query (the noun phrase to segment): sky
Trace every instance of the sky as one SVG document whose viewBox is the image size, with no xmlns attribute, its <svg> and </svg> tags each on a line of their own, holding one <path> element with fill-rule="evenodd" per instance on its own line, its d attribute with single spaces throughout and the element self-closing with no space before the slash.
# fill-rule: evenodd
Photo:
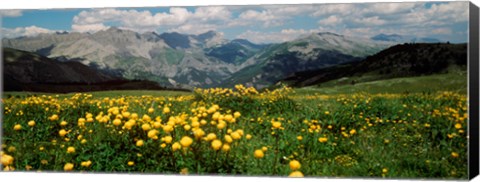
<svg viewBox="0 0 480 182">
<path fill-rule="evenodd" d="M 396 34 L 419 37 L 428 37 L 451 42 L 467 42 L 468 26 L 468 2 L 411 2 L 391 3 L 360 3 L 326 4 L 276 5 L 248 5 L 181 7 L 137 8 L 110 8 L 76 9 L 22 10 L 1 10 L 2 22 L 2 37 L 10 38 L 22 36 L 34 36 L 40 33 L 52 33 L 57 31 L 80 32 L 88 32 L 92 33 L 107 29 L 111 26 L 132 30 L 140 33 L 154 31 L 158 33 L 169 32 L 176 32 L 190 34 L 199 34 L 212 30 L 222 33 L 226 39 L 244 38 L 256 43 L 274 43 L 292 40 L 306 34 L 318 32 L 331 32 L 348 36 L 367 38 L 380 34 Z"/>
</svg>

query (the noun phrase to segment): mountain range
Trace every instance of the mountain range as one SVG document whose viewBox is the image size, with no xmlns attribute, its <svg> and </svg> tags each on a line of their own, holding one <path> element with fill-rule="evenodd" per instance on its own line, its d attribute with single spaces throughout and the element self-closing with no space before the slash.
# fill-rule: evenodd
<svg viewBox="0 0 480 182">
<path fill-rule="evenodd" d="M 393 46 L 371 56 L 367 56 L 364 60 L 357 62 L 344 64 L 340 64 L 326 68 L 295 73 L 281 81 L 297 87 L 301 87 L 322 84 L 334 80 L 340 84 L 351 84 L 403 77 L 413 77 L 447 73 L 450 71 L 466 71 L 467 63 L 467 43 L 460 44 L 440 43 L 416 43 L 414 44 L 406 43 Z"/>
<path fill-rule="evenodd" d="M 147 90 L 151 89 L 158 90 L 166 89 L 155 82 L 144 80 L 130 80 L 101 73 L 94 69 L 79 62 L 73 61 L 63 62 L 33 53 L 9 48 L 3 48 L 3 71 L 4 91 L 24 91 L 47 92 L 63 93 L 85 91 L 118 90 L 124 89 L 131 90 Z"/>
<path fill-rule="evenodd" d="M 418 37 L 405 35 L 393 34 L 382 34 L 384 33 L 371 37 L 372 40 L 383 41 L 395 42 L 402 43 L 436 43 L 443 42 L 439 40 L 439 39 L 427 37 Z"/>
<path fill-rule="evenodd" d="M 61 32 L 50 34 L 41 34 L 31 37 L 21 37 L 9 39 L 3 39 L 2 43 L 5 48 L 10 48 L 33 53 L 61 62 L 71 62 L 80 63 L 95 71 L 101 76 L 131 80 L 147 80 L 155 82 L 164 87 L 190 89 L 194 87 L 231 87 L 238 83 L 259 88 L 267 87 L 278 82 L 295 73 L 317 70 L 341 64 L 354 63 L 396 44 L 403 39 L 395 39 L 391 41 L 377 37 L 367 38 L 350 37 L 329 32 L 312 33 L 300 36 L 296 39 L 282 43 L 266 44 L 256 44 L 244 39 L 227 40 L 223 37 L 222 33 L 211 31 L 196 35 L 167 32 L 159 34 L 155 32 L 140 33 L 113 27 L 95 33 Z"/>
</svg>

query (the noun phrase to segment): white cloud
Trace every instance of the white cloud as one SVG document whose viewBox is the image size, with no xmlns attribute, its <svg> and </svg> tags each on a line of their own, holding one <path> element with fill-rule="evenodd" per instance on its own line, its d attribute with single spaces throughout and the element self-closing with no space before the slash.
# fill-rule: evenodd
<svg viewBox="0 0 480 182">
<path fill-rule="evenodd" d="M 367 8 L 364 9 L 364 13 L 386 14 L 392 14 L 405 13 L 411 11 L 413 8 L 418 6 L 422 4 L 417 3 L 413 3 L 409 2 L 410 3 L 375 3 L 367 4 Z"/>
<path fill-rule="evenodd" d="M 209 6 L 205 7 L 200 7 L 196 9 L 194 14 L 192 18 L 196 19 L 203 21 L 216 20 L 221 20 L 226 21 L 230 20 L 232 15 L 230 11 L 225 7 L 219 6 Z"/>
<path fill-rule="evenodd" d="M 0 17 L 15 17 L 22 16 L 22 10 L 0 10 Z"/>
<path fill-rule="evenodd" d="M 303 33 L 313 31 L 329 31 L 340 34 L 364 37 L 381 33 L 392 33 L 419 36 L 458 34 L 452 30 L 458 30 L 458 22 L 464 23 L 468 21 L 468 2 L 460 2 L 436 3 L 427 6 L 426 2 L 407 2 L 403 3 L 368 3 L 324 4 L 284 5 L 238 6 L 206 6 L 189 9 L 181 7 L 172 7 L 166 12 L 153 13 L 147 10 L 135 9 L 129 10 L 108 8 L 104 9 L 94 9 L 82 11 L 72 19 L 72 31 L 83 32 L 94 32 L 106 29 L 112 25 L 139 32 L 154 31 L 174 31 L 191 34 L 203 33 L 209 30 L 223 31 L 230 37 L 233 33 L 226 29 L 237 28 L 245 33 L 237 36 L 241 38 L 254 39 L 258 41 L 263 40 L 269 42 L 279 42 L 292 39 Z M 9 10 L 9 12 L 1 11 L 0 15 L 19 16 L 23 13 L 19 10 Z M 9 30 L 10 35 L 19 31 Z M 271 32 L 273 26 L 275 30 L 282 30 L 275 32 Z M 301 23 L 304 23 L 309 26 L 302 27 Z M 307 27 L 312 30 L 301 29 Z"/>
<path fill-rule="evenodd" d="M 215 30 L 218 29 L 218 26 L 213 24 L 184 24 L 180 26 L 175 28 L 169 29 L 168 32 L 176 32 L 190 34 L 199 34 L 204 33 L 211 30 Z"/>
<path fill-rule="evenodd" d="M 43 33 L 52 33 L 56 32 L 55 30 L 51 30 L 35 26 L 30 26 L 28 27 L 18 27 L 13 29 L 7 28 L 2 28 L 1 31 L 2 36 L 6 38 L 13 38 L 23 36 L 34 36 Z"/>
<path fill-rule="evenodd" d="M 353 23 L 354 22 L 358 24 L 361 24 L 363 26 L 375 26 L 382 25 L 386 23 L 386 21 L 382 19 L 377 16 L 372 16 L 374 17 L 364 17 L 356 19 L 353 19 Z"/>
<path fill-rule="evenodd" d="M 283 16 L 288 17 L 305 14 L 309 14 L 319 9 L 317 8 L 320 6 L 324 7 L 322 6 L 324 5 L 310 5 L 307 4 L 303 5 L 266 5 L 261 7 L 267 10 L 273 14 L 279 16 Z"/>
<path fill-rule="evenodd" d="M 344 15 L 351 14 L 355 13 L 356 10 L 358 5 L 352 4 L 326 4 L 318 7 L 317 10 L 310 14 L 315 17 L 330 15 L 334 15 L 332 14 L 339 15 Z"/>
<path fill-rule="evenodd" d="M 80 32 L 89 32 L 91 33 L 96 32 L 101 30 L 105 30 L 109 28 L 101 23 L 95 23 L 93 24 L 73 24 L 71 28 L 73 30 L 71 31 Z"/>
<path fill-rule="evenodd" d="M 437 28 L 435 29 L 434 29 L 430 32 L 433 34 L 451 34 L 452 32 L 452 30 L 448 28 Z"/>
<path fill-rule="evenodd" d="M 322 25 L 333 25 L 338 24 L 342 22 L 342 19 L 335 15 L 332 15 L 327 18 L 319 20 L 318 23 Z"/>
<path fill-rule="evenodd" d="M 219 22 L 228 21 L 231 17 L 231 13 L 227 8 L 219 6 L 210 6 L 206 7 L 199 7 L 193 12 L 189 11 L 185 8 L 173 7 L 169 9 L 169 12 L 164 12 L 153 14 L 149 11 L 105 9 L 97 9 L 89 11 L 83 11 L 73 18 L 73 22 L 72 29 L 75 31 L 93 31 L 105 29 L 107 23 L 117 24 L 121 27 L 139 32 L 153 31 L 159 28 L 170 29 L 176 29 L 184 31 L 190 31 L 186 33 L 198 32 L 193 25 L 198 24 L 198 26 L 215 28 L 214 24 Z"/>
<path fill-rule="evenodd" d="M 278 26 L 282 25 L 284 22 L 282 21 L 286 19 L 286 17 L 285 16 L 279 15 L 274 14 L 272 11 L 266 10 L 257 11 L 255 10 L 246 10 L 239 15 L 237 19 L 234 20 L 228 25 L 233 26 L 241 26 L 259 24 L 263 26 L 263 27 Z"/>
</svg>

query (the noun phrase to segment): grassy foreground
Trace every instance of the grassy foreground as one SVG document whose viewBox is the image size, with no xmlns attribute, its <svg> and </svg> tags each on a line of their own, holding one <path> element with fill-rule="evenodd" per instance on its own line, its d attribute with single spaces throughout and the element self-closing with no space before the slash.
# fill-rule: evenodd
<svg viewBox="0 0 480 182">
<path fill-rule="evenodd" d="M 468 166 L 467 147 L 467 101 L 465 93 L 452 91 L 438 92 L 381 94 L 383 93 L 323 94 L 318 92 L 321 88 L 293 89 L 285 87 L 261 93 L 254 89 L 239 85 L 234 89 L 198 89 L 193 93 L 159 92 L 100 92 L 84 94 L 30 96 L 21 94 L 9 93 L 12 97 L 3 97 L 2 146 L 1 162 L 3 170 L 126 172 L 140 172 L 174 174 L 216 174 L 225 175 L 300 176 L 418 178 L 466 179 Z"/>
</svg>

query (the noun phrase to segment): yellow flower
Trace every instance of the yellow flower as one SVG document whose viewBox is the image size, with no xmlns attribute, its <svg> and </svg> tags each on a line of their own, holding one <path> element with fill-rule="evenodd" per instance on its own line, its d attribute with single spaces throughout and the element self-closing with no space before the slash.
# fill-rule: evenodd
<svg viewBox="0 0 480 182">
<path fill-rule="evenodd" d="M 249 134 L 247 134 L 246 137 L 247 140 L 249 140 L 253 137 Z"/>
<path fill-rule="evenodd" d="M 387 168 L 383 168 L 382 171 L 382 173 L 387 173 L 388 171 L 388 169 Z"/>
<path fill-rule="evenodd" d="M 231 137 L 236 140 L 240 139 L 241 137 L 240 133 L 236 131 L 231 133 Z"/>
<path fill-rule="evenodd" d="M 14 146 L 10 146 L 7 150 L 7 151 L 12 153 L 16 151 L 16 148 Z"/>
<path fill-rule="evenodd" d="M 233 141 L 232 137 L 229 135 L 225 135 L 225 137 L 224 138 L 227 143 L 232 143 Z"/>
<path fill-rule="evenodd" d="M 205 134 L 205 132 L 201 129 L 196 129 L 196 131 L 195 129 L 193 133 L 195 137 L 197 139 L 198 139 L 202 138 Z"/>
<path fill-rule="evenodd" d="M 223 120 L 221 123 L 220 121 L 217 125 L 217 129 L 221 130 L 226 127 L 226 124 Z"/>
<path fill-rule="evenodd" d="M 50 121 L 54 121 L 59 119 L 58 115 L 56 114 L 55 114 L 50 117 L 49 118 Z"/>
<path fill-rule="evenodd" d="M 3 170 L 6 171 L 13 171 L 16 169 L 12 166 L 5 166 Z"/>
<path fill-rule="evenodd" d="M 350 130 L 349 134 L 350 132 L 350 135 L 352 135 L 356 133 L 356 131 L 357 130 L 354 129 Z"/>
<path fill-rule="evenodd" d="M 114 119 L 113 121 L 113 125 L 118 126 L 122 124 L 120 123 L 122 123 L 120 119 Z"/>
<path fill-rule="evenodd" d="M 154 128 L 156 128 L 157 129 L 162 127 L 162 124 L 159 122 L 154 122 L 153 126 L 154 124 Z"/>
<path fill-rule="evenodd" d="M 48 162 L 47 160 L 41 160 L 41 164 L 45 165 L 49 163 Z"/>
<path fill-rule="evenodd" d="M 169 133 L 173 131 L 174 130 L 173 126 L 169 125 L 167 125 L 163 127 L 163 130 L 167 133 Z"/>
<path fill-rule="evenodd" d="M 188 168 L 183 168 L 182 170 L 181 168 L 180 174 L 185 175 L 186 175 L 190 172 L 188 172 Z"/>
<path fill-rule="evenodd" d="M 321 143 L 324 143 L 328 141 L 328 138 L 324 137 L 321 137 L 317 140 Z"/>
<path fill-rule="evenodd" d="M 66 163 L 64 166 L 64 171 L 69 171 L 73 170 L 74 166 L 74 164 L 70 163 Z"/>
<path fill-rule="evenodd" d="M 223 143 L 219 140 L 216 139 L 212 141 L 211 145 L 214 150 L 219 150 L 221 148 L 222 144 Z"/>
<path fill-rule="evenodd" d="M 200 122 L 196 121 L 193 121 L 191 124 L 192 127 L 197 128 L 200 126 Z"/>
<path fill-rule="evenodd" d="M 66 121 L 62 121 L 61 123 L 60 121 L 60 126 L 66 126 L 68 123 Z"/>
<path fill-rule="evenodd" d="M 84 144 L 88 141 L 86 139 L 82 139 L 81 142 L 81 144 Z"/>
<path fill-rule="evenodd" d="M 239 133 L 241 137 L 242 135 L 243 137 L 244 131 L 241 129 L 237 129 L 235 132 Z"/>
<path fill-rule="evenodd" d="M 301 165 L 299 162 L 300 161 L 295 160 L 291 160 L 293 161 L 290 161 L 289 165 L 291 170 L 295 171 L 296 170 L 300 169 Z"/>
<path fill-rule="evenodd" d="M 84 123 L 86 121 L 85 118 L 79 118 L 78 121 L 78 123 Z"/>
<path fill-rule="evenodd" d="M 215 134 L 213 133 L 209 133 L 207 136 L 207 141 L 211 141 L 217 138 Z"/>
<path fill-rule="evenodd" d="M 324 115 L 329 115 L 331 113 L 328 111 L 323 112 L 326 114 Z"/>
<path fill-rule="evenodd" d="M 463 126 L 459 123 L 455 124 L 455 126 L 456 129 L 461 129 L 462 127 Z"/>
<path fill-rule="evenodd" d="M 14 127 L 14 131 L 15 129 L 17 131 L 22 129 L 22 126 L 20 124 L 16 124 Z"/>
<path fill-rule="evenodd" d="M 452 152 L 451 155 L 453 158 L 458 158 L 459 156 L 459 154 L 455 152 Z"/>
<path fill-rule="evenodd" d="M 184 125 L 183 129 L 184 127 L 184 130 L 189 131 L 191 128 L 191 126 L 187 124 L 188 125 Z"/>
<path fill-rule="evenodd" d="M 158 139 L 158 135 L 157 137 L 158 131 L 154 129 L 152 130 L 150 130 L 147 134 L 148 137 L 155 140 Z"/>
<path fill-rule="evenodd" d="M 146 122 L 150 122 L 151 121 L 151 117 L 145 114 L 145 115 L 142 116 L 142 120 Z"/>
<path fill-rule="evenodd" d="M 28 126 L 32 127 L 35 126 L 36 122 L 35 124 L 35 121 L 32 120 L 28 122 Z"/>
<path fill-rule="evenodd" d="M 127 118 L 129 118 L 131 114 L 130 112 L 122 112 L 122 117 Z"/>
<path fill-rule="evenodd" d="M 264 146 L 263 148 L 262 146 L 262 151 L 265 152 L 269 149 L 268 148 Z"/>
<path fill-rule="evenodd" d="M 172 150 L 175 151 L 181 149 L 181 145 L 177 142 L 175 142 L 172 146 Z"/>
<path fill-rule="evenodd" d="M 68 147 L 67 149 L 67 153 L 74 153 L 75 152 L 75 148 L 73 147 Z"/>
<path fill-rule="evenodd" d="M 231 147 L 230 146 L 229 144 L 224 144 L 222 147 L 222 151 L 227 152 L 229 151 Z"/>
<path fill-rule="evenodd" d="M 136 146 L 139 147 L 143 146 L 144 145 L 144 141 L 143 140 L 139 140 L 136 142 Z"/>
<path fill-rule="evenodd" d="M 180 140 L 180 144 L 184 147 L 188 147 L 193 143 L 193 139 L 187 136 L 185 136 Z"/>
<path fill-rule="evenodd" d="M 68 132 L 66 130 L 62 129 L 59 131 L 59 135 L 62 137 L 64 137 Z"/>
<path fill-rule="evenodd" d="M 147 131 L 151 129 L 151 128 L 150 124 L 145 123 L 145 124 L 142 125 L 142 130 Z"/>
<path fill-rule="evenodd" d="M 272 122 L 272 127 L 276 129 L 280 128 L 281 126 L 281 122 Z"/>
<path fill-rule="evenodd" d="M 154 108 L 149 108 L 148 111 L 148 113 L 153 113 L 154 112 Z"/>
<path fill-rule="evenodd" d="M 89 167 L 90 166 L 92 162 L 89 160 L 87 161 L 81 162 L 81 166 L 85 167 Z"/>
<path fill-rule="evenodd" d="M 163 138 L 163 140 L 165 143 L 170 144 L 172 142 L 173 138 L 171 136 L 167 136 Z"/>
<path fill-rule="evenodd" d="M 163 112 L 164 113 L 166 114 L 170 112 L 170 108 L 168 107 L 164 107 Z"/>
<path fill-rule="evenodd" d="M 224 120 L 228 122 L 230 122 L 234 121 L 234 119 L 232 115 L 230 114 L 228 114 L 224 116 Z"/>
<path fill-rule="evenodd" d="M 1 158 L 1 164 L 4 166 L 8 166 L 13 164 L 14 158 L 11 156 L 6 154 L 2 154 L 0 160 Z"/>
<path fill-rule="evenodd" d="M 258 149 L 254 151 L 254 157 L 257 158 L 263 158 L 264 156 L 264 152 L 262 150 Z"/>
<path fill-rule="evenodd" d="M 128 161 L 127 165 L 129 166 L 133 166 L 135 163 L 132 161 Z"/>
<path fill-rule="evenodd" d="M 237 111 L 237 112 L 234 113 L 234 118 L 239 118 L 241 115 L 241 113 Z"/>
<path fill-rule="evenodd" d="M 303 141 L 303 137 L 301 136 L 297 136 L 297 140 L 301 141 L 302 139 Z"/>
<path fill-rule="evenodd" d="M 299 171 L 294 171 L 291 173 L 290 174 L 288 177 L 295 177 L 299 178 L 300 177 L 304 177 L 303 173 Z"/>
</svg>

